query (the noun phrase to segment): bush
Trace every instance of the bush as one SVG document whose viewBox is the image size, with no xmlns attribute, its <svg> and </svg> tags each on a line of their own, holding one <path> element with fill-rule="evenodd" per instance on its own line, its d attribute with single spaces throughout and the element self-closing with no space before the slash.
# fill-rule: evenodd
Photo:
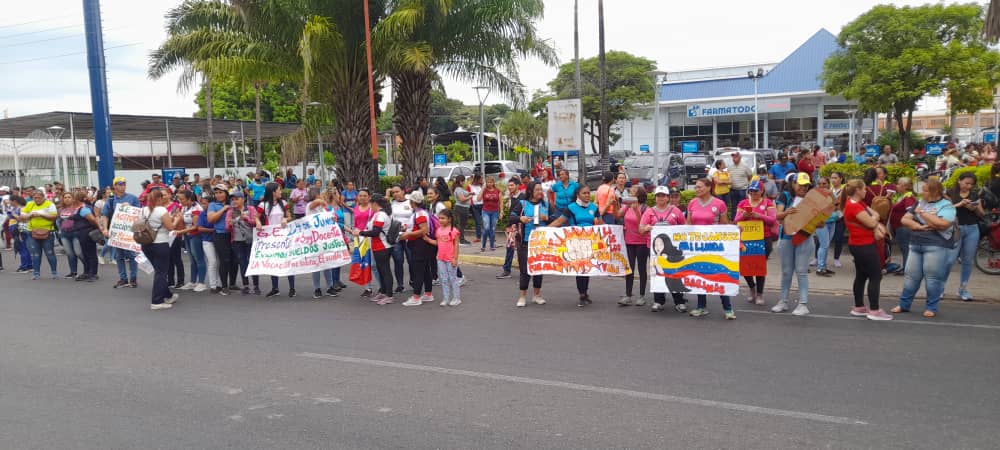
<svg viewBox="0 0 1000 450">
<path fill-rule="evenodd" d="M 878 145 L 883 146 L 887 144 L 892 146 L 897 155 L 902 155 L 902 148 L 898 131 L 894 130 L 886 130 L 881 133 L 877 141 Z M 915 149 L 923 149 L 926 143 L 926 141 L 919 135 L 911 131 L 909 134 L 910 149 L 911 153 Z"/>
<path fill-rule="evenodd" d="M 681 210 L 685 210 L 688 204 L 695 196 L 695 190 L 681 190 L 680 206 Z M 647 198 L 647 206 L 655 206 L 655 196 L 651 192 Z"/>
<path fill-rule="evenodd" d="M 379 190 L 375 192 L 382 195 L 391 187 L 395 184 L 401 184 L 403 180 L 403 176 L 384 176 L 379 178 Z"/>
<path fill-rule="evenodd" d="M 862 179 L 866 170 L 873 167 L 869 165 L 853 163 L 830 163 L 823 166 L 820 170 L 820 175 L 824 177 L 829 177 L 831 173 L 836 172 L 842 173 L 846 179 L 854 179 L 852 178 Z M 895 183 L 900 177 L 907 177 L 914 178 L 916 174 L 915 170 L 912 166 L 905 164 L 897 164 L 893 165 L 885 166 L 888 173 L 888 182 Z"/>
<path fill-rule="evenodd" d="M 959 176 L 964 173 L 975 173 L 978 187 L 989 186 L 991 166 L 987 165 L 982 166 L 965 167 L 954 170 L 951 175 L 943 184 L 946 189 L 950 189 L 954 187 L 957 182 Z"/>
</svg>

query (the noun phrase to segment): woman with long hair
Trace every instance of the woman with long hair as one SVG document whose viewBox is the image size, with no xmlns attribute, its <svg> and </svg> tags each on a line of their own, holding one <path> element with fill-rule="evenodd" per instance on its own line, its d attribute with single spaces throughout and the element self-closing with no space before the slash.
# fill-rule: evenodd
<svg viewBox="0 0 1000 450">
<path fill-rule="evenodd" d="M 465 177 L 462 175 L 457 175 L 454 179 L 453 193 L 455 199 L 452 210 L 456 222 L 452 224 L 459 233 L 459 243 L 462 245 L 472 245 L 464 236 L 464 231 L 466 227 L 468 218 L 471 213 L 472 202 L 473 198 L 471 194 L 465 187 Z"/>
<path fill-rule="evenodd" d="M 748 197 L 739 203 L 735 215 L 735 222 L 754 221 L 760 221 L 764 224 L 765 236 L 764 242 L 765 248 L 765 257 L 769 259 L 773 246 L 772 242 L 777 236 L 772 235 L 772 228 L 777 221 L 776 214 L 776 208 L 772 200 L 763 195 L 763 187 L 760 179 L 755 179 L 748 186 Z M 744 276 L 749 289 L 748 302 L 763 306 L 766 302 L 763 294 L 766 276 Z"/>
<path fill-rule="evenodd" d="M 329 211 L 334 213 L 334 217 L 337 221 L 338 228 L 344 233 L 340 218 L 332 208 L 333 198 L 335 191 L 331 189 L 320 195 L 317 188 L 310 188 L 307 195 L 308 203 L 306 209 L 306 217 Z M 321 285 L 321 278 L 325 278 L 327 288 L 325 292 L 326 296 L 337 297 L 340 290 L 336 287 L 333 274 L 334 270 L 339 271 L 339 267 L 335 269 L 327 269 L 314 272 L 311 275 L 314 289 L 313 298 L 318 299 L 324 297 L 324 291 Z M 347 242 L 345 235 L 345 243 Z"/>
<path fill-rule="evenodd" d="M 472 243 L 478 243 L 484 240 L 484 229 L 485 218 L 483 214 L 484 210 L 484 203 L 481 194 L 484 189 L 483 178 L 483 174 L 475 173 L 472 177 L 468 190 L 472 197 L 471 215 L 475 225 L 475 238 Z"/>
<path fill-rule="evenodd" d="M 910 208 L 917 204 L 917 200 L 913 190 L 913 184 L 910 178 L 906 177 L 902 177 L 897 180 L 898 197 L 890 210 L 889 222 L 889 229 L 893 238 L 892 240 L 897 244 L 901 254 L 901 264 L 898 270 L 894 271 L 894 275 L 901 276 L 905 273 L 905 267 L 907 263 L 909 246 L 910 233 L 910 229 L 902 225 L 902 218 Z"/>
<path fill-rule="evenodd" d="M 625 278 L 625 296 L 618 301 L 618 306 L 628 306 L 633 304 L 637 306 L 643 306 L 646 302 L 645 296 L 648 277 L 649 246 L 650 240 L 649 230 L 643 231 L 641 224 L 643 216 L 646 210 L 647 194 L 644 188 L 640 186 L 633 186 L 630 198 L 624 198 L 628 202 L 623 202 L 623 207 L 618 214 L 618 220 L 622 222 L 627 255 L 631 271 Z M 639 279 L 639 296 L 633 302 L 633 288 L 636 275 Z"/>
<path fill-rule="evenodd" d="M 704 178 L 698 180 L 695 185 L 695 196 L 687 206 L 687 224 L 692 225 L 705 225 L 730 224 L 726 203 L 721 199 L 712 195 L 712 182 Z M 709 314 L 707 307 L 707 296 L 700 293 L 697 297 L 697 307 L 689 313 L 692 317 L 701 317 Z M 725 319 L 734 320 L 736 316 L 729 297 L 725 295 L 720 295 Z"/>
<path fill-rule="evenodd" d="M 268 183 L 265 187 L 264 195 L 260 206 L 264 213 L 256 217 L 256 225 L 258 229 L 265 225 L 269 227 L 285 227 L 292 218 L 287 202 L 283 199 L 281 187 L 276 183 Z M 279 277 L 275 276 L 270 276 L 271 290 L 266 294 L 266 298 L 274 297 L 280 293 L 278 287 L 279 281 Z M 287 279 L 289 287 L 288 295 L 291 299 L 296 296 L 294 276 L 288 276 Z"/>
<path fill-rule="evenodd" d="M 74 225 L 72 231 L 76 236 L 80 251 L 78 255 L 83 263 L 83 273 L 77 276 L 74 280 L 92 282 L 97 280 L 98 274 L 97 242 L 91 238 L 90 233 L 95 230 L 99 230 L 103 233 L 100 223 L 95 212 L 96 207 L 89 204 L 89 198 L 86 191 L 78 191 L 73 194 L 75 202 L 80 206 L 73 217 Z"/>
<path fill-rule="evenodd" d="M 808 315 L 809 263 L 815 252 L 815 247 L 813 239 L 805 239 L 800 245 L 795 245 L 792 240 L 792 235 L 787 233 L 787 229 L 783 228 L 779 242 L 779 253 L 782 275 L 779 302 L 770 309 L 774 313 L 789 311 L 789 298 L 793 275 L 797 278 L 799 295 L 798 304 L 792 314 L 798 316 Z M 776 219 L 783 223 L 788 216 L 798 213 L 797 207 L 812 188 L 811 178 L 808 174 L 800 172 L 796 174 L 791 174 L 785 184 L 786 188 L 776 205 Z"/>
<path fill-rule="evenodd" d="M 430 216 L 431 212 L 424 209 L 424 195 L 420 189 L 414 189 L 410 194 L 406 195 L 406 199 L 410 201 L 413 212 L 413 225 L 411 229 L 401 234 L 399 239 L 407 241 L 407 246 L 410 251 L 408 259 L 411 284 L 413 291 L 413 297 L 407 300 L 411 305 L 433 302 L 431 265 L 436 265 L 436 247 L 430 243 L 435 239 L 430 233 L 437 230 L 430 230 L 433 222 Z"/>
<path fill-rule="evenodd" d="M 218 292 L 220 288 L 218 259 L 213 240 L 214 229 L 208 221 L 208 209 L 212 200 L 209 191 L 202 191 L 206 193 L 198 199 L 201 208 L 203 212 L 199 215 L 196 224 L 197 230 L 201 238 L 202 254 L 204 255 L 205 267 L 205 284 L 202 286 L 209 288 L 214 292 Z"/>
<path fill-rule="evenodd" d="M 374 212 L 371 202 L 372 197 L 371 190 L 367 188 L 362 188 L 357 190 L 355 204 L 352 215 L 353 217 L 353 224 L 352 228 L 357 228 L 364 232 Z M 374 296 L 373 290 L 377 281 L 381 274 L 378 270 L 376 265 L 372 265 L 372 278 L 369 284 L 365 288 L 361 295 L 362 298 L 370 298 Z"/>
<path fill-rule="evenodd" d="M 371 202 L 372 212 L 364 229 L 359 229 L 357 222 L 352 230 L 352 235 L 370 238 L 371 242 L 372 257 L 379 274 L 379 293 L 371 298 L 372 302 L 382 305 L 393 303 L 393 277 L 390 267 L 390 260 L 392 249 L 387 240 L 384 229 L 389 226 L 390 220 L 388 212 L 391 208 L 387 199 L 380 195 L 375 195 Z M 403 306 L 413 306 L 414 302 L 403 302 Z M 420 304 L 419 300 L 416 305 Z"/>
<path fill-rule="evenodd" d="M 590 226 L 602 224 L 597 207 L 592 201 L 590 189 L 587 185 L 578 185 L 573 195 L 573 202 L 567 205 L 558 218 L 551 222 L 549 226 L 558 227 L 565 225 L 574 226 Z M 589 297 L 589 287 L 590 277 L 584 276 L 576 276 L 576 283 L 579 296 L 578 307 L 585 307 L 593 302 Z"/>
<path fill-rule="evenodd" d="M 230 294 L 230 289 L 235 288 L 239 266 L 234 257 L 232 234 L 233 230 L 227 218 L 232 207 L 230 195 L 226 185 L 221 183 L 214 186 L 212 191 L 213 201 L 209 205 L 207 211 L 207 224 L 211 226 L 213 232 L 212 237 L 213 249 L 218 261 L 218 272 L 219 284 L 215 292 L 221 295 L 226 296 Z"/>
<path fill-rule="evenodd" d="M 179 297 L 176 293 L 172 293 L 168 285 L 167 279 L 170 257 L 170 232 L 176 229 L 181 219 L 179 210 L 175 210 L 176 214 L 168 213 L 166 206 L 171 200 L 162 189 L 152 189 L 146 197 L 147 206 L 142 209 L 139 220 L 146 222 L 151 230 L 155 233 L 154 242 L 147 244 L 142 244 L 142 252 L 148 258 L 154 269 L 153 282 L 151 293 L 151 310 L 169 309 Z"/>
<path fill-rule="evenodd" d="M 640 227 L 640 232 L 648 236 L 654 226 L 684 225 L 687 219 L 680 207 L 680 191 L 675 187 L 659 186 L 654 191 L 655 205 L 646 209 L 642 216 Z M 682 292 L 671 292 L 675 310 L 680 313 L 687 313 L 687 303 Z M 666 293 L 655 293 L 653 297 L 653 304 L 651 308 L 653 312 L 663 311 L 666 300 Z M 666 245 L 659 247 L 659 252 L 667 251 Z M 657 256 L 666 256 L 665 253 L 658 253 Z M 647 249 L 648 253 L 653 253 L 652 249 Z"/>
<path fill-rule="evenodd" d="M 80 255 L 82 252 L 77 235 L 73 231 L 76 222 L 74 219 L 82 205 L 78 203 L 71 192 L 66 192 L 61 195 L 59 207 L 59 218 L 57 221 L 59 231 L 58 236 L 66 256 L 70 272 L 62 277 L 65 279 L 75 279 L 78 275 L 78 266 L 82 259 Z"/>
<path fill-rule="evenodd" d="M 191 268 L 190 281 L 181 287 L 182 290 L 193 290 L 198 293 L 206 290 L 205 282 L 207 271 L 206 258 L 203 243 L 203 235 L 199 230 L 198 224 L 200 217 L 204 212 L 194 193 L 187 190 L 182 190 L 177 193 L 177 198 L 181 206 L 182 228 L 177 231 L 178 239 L 183 239 L 183 244 L 188 252 Z"/>
<path fill-rule="evenodd" d="M 476 195 L 476 199 L 481 216 L 480 220 L 477 224 L 477 231 L 481 222 L 482 224 L 482 233 L 477 232 L 477 236 L 481 236 L 481 252 L 485 252 L 488 240 L 491 253 L 496 250 L 496 227 L 498 222 L 501 209 L 500 204 L 502 197 L 502 192 L 496 185 L 496 179 L 492 176 L 486 177 L 486 183 L 485 187 L 480 188 Z M 474 203 L 473 207 L 475 216 L 476 203 Z"/>
<path fill-rule="evenodd" d="M 547 302 L 541 295 L 541 290 L 543 279 L 542 275 L 529 276 L 527 264 L 528 241 L 534 228 L 544 226 L 548 223 L 551 212 L 549 204 L 545 200 L 545 194 L 541 183 L 533 182 L 527 186 L 526 195 L 527 199 L 515 203 L 512 207 L 510 212 L 509 223 L 521 223 L 520 237 L 518 241 L 517 256 L 520 273 L 519 288 L 520 294 L 516 304 L 517 308 L 526 306 L 529 281 L 533 287 L 533 302 L 538 305 L 543 305 Z"/>
<path fill-rule="evenodd" d="M 709 173 L 708 177 L 711 182 L 712 186 L 710 190 L 710 195 L 720 199 L 728 206 L 730 202 L 731 178 L 724 160 L 719 159 L 714 162 L 714 167 Z"/>
<path fill-rule="evenodd" d="M 883 311 L 879 305 L 879 295 L 882 272 L 876 245 L 876 232 L 886 232 L 878 214 L 865 204 L 866 187 L 863 181 L 855 179 L 849 181 L 844 189 L 839 209 L 843 211 L 844 218 L 849 236 L 849 247 L 855 264 L 855 276 L 853 284 L 854 306 L 850 312 L 851 316 L 866 317 L 871 320 L 882 321 L 891 320 L 892 316 Z M 864 299 L 866 284 L 869 303 L 869 307 L 865 308 Z"/>
<path fill-rule="evenodd" d="M 967 288 L 971 275 L 980 237 L 979 224 L 980 218 L 986 214 L 976 189 L 977 180 L 974 172 L 963 172 L 959 176 L 955 186 L 949 191 L 948 196 L 955 206 L 958 226 L 960 231 L 959 251 L 958 255 L 961 259 L 961 266 L 959 296 L 963 301 L 973 301 L 973 297 Z"/>
<path fill-rule="evenodd" d="M 177 238 L 171 240 L 170 245 L 170 260 L 168 272 L 168 285 L 173 290 L 181 290 L 185 285 L 185 275 L 183 259 L 183 251 L 184 243 L 183 236 L 178 235 Z M 166 206 L 168 213 L 172 214 L 176 211 L 182 211 L 183 208 L 179 202 L 174 200 L 170 190 L 165 188 L 164 195 L 170 200 Z M 179 230 L 183 228 L 183 224 L 179 223 L 176 228 Z M 175 234 L 178 234 L 175 230 Z"/>
<path fill-rule="evenodd" d="M 923 281 L 925 285 L 927 301 L 923 317 L 930 318 L 936 317 L 938 310 L 937 306 L 943 294 L 951 267 L 954 262 L 960 240 L 955 234 L 959 231 L 955 225 L 957 212 L 953 203 L 944 197 L 944 188 L 938 179 L 929 179 L 923 186 L 920 201 L 902 219 L 902 224 L 911 230 L 909 253 L 902 291 L 900 295 L 899 305 L 890 310 L 895 314 L 909 312 L 915 295 Z"/>
</svg>

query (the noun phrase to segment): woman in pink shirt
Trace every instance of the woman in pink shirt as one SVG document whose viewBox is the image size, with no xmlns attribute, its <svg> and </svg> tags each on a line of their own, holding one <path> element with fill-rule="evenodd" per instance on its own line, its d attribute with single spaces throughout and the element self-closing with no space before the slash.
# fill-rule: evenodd
<svg viewBox="0 0 1000 450">
<path fill-rule="evenodd" d="M 655 206 L 645 209 L 640 220 L 639 231 L 647 236 L 646 244 L 649 245 L 649 236 L 654 226 L 675 225 L 682 225 L 686 223 L 685 217 L 678 205 L 680 200 L 680 191 L 675 187 L 658 186 L 655 191 Z M 675 292 L 671 293 L 677 312 L 687 312 L 686 301 L 682 293 Z M 666 293 L 654 293 L 654 302 L 651 308 L 653 312 L 659 312 L 663 310 L 666 299 Z M 647 257 L 649 251 L 647 246 Z"/>
<path fill-rule="evenodd" d="M 298 219 L 303 218 L 306 214 L 309 201 L 309 192 L 306 187 L 306 183 L 304 179 L 299 179 L 296 183 L 296 187 L 290 192 L 289 199 L 293 204 L 293 215 L 294 219 Z"/>
<path fill-rule="evenodd" d="M 776 207 L 771 200 L 763 196 L 761 183 L 759 179 L 754 179 L 748 187 L 749 196 L 738 204 L 734 222 L 753 221 L 763 221 L 765 233 L 765 254 L 768 259 L 772 251 L 772 241 L 778 237 L 772 228 L 777 224 Z M 765 305 L 763 293 L 765 276 L 744 276 L 750 291 L 748 301 L 760 305 Z"/>
<path fill-rule="evenodd" d="M 707 225 L 728 224 L 729 222 L 726 204 L 722 200 L 711 195 L 711 182 L 704 178 L 698 180 L 695 185 L 696 197 L 690 201 L 687 211 L 687 221 L 689 225 Z M 697 297 L 697 307 L 689 313 L 693 317 L 700 317 L 710 314 L 706 308 L 707 296 L 700 293 Z M 735 314 L 728 296 L 720 295 L 727 320 L 735 320 Z"/>
<path fill-rule="evenodd" d="M 639 297 L 634 301 L 635 306 L 643 306 L 645 302 L 645 297 L 648 275 L 649 246 L 650 240 L 649 229 L 644 234 L 640 228 L 640 224 L 646 210 L 647 192 L 640 186 L 632 187 L 631 198 L 625 196 L 623 207 L 618 214 L 618 220 L 622 220 L 624 227 L 624 237 L 631 273 L 625 277 L 625 296 L 618 301 L 619 306 L 628 306 L 633 304 L 633 284 L 637 273 L 639 277 Z"/>
</svg>

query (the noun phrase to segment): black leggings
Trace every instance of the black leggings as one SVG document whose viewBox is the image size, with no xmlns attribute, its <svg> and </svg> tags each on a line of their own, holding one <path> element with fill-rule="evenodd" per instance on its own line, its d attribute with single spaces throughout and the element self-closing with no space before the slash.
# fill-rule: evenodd
<svg viewBox="0 0 1000 450">
<path fill-rule="evenodd" d="M 234 264 L 233 251 L 231 243 L 231 233 L 215 233 L 213 236 L 213 243 L 218 262 L 218 272 L 221 288 L 227 289 L 236 285 L 236 281 L 238 270 L 237 264 Z"/>
<path fill-rule="evenodd" d="M 749 276 L 745 276 L 744 278 L 748 286 L 751 290 L 755 290 L 758 294 L 762 294 L 764 289 L 765 282 L 766 276 L 759 276 L 753 277 Z M 771 240 L 765 240 L 765 250 L 766 258 L 769 258 L 773 248 Z"/>
<path fill-rule="evenodd" d="M 391 248 L 373 252 L 374 259 L 379 275 L 380 289 L 380 293 L 386 296 L 392 296 L 393 292 L 393 276 L 390 267 L 390 260 L 392 253 Z"/>
<path fill-rule="evenodd" d="M 576 279 L 576 284 L 579 295 L 586 295 L 588 291 L 590 278 L 589 277 L 577 276 Z"/>
<path fill-rule="evenodd" d="M 833 237 L 834 251 L 834 259 L 839 259 L 842 253 L 843 247 L 846 240 L 845 237 L 845 232 L 846 226 L 842 217 L 835 222 L 835 229 Z"/>
<path fill-rule="evenodd" d="M 182 237 L 176 237 L 170 247 L 170 257 L 169 268 L 167 273 L 168 277 L 168 285 L 172 287 L 175 285 L 183 285 L 185 280 L 183 257 L 184 238 Z"/>
<path fill-rule="evenodd" d="M 529 281 L 536 290 L 542 288 L 543 276 L 541 275 L 530 276 L 528 273 L 527 256 L 528 250 L 527 243 L 521 242 L 517 248 L 517 257 L 520 275 L 519 286 L 519 290 L 525 291 L 529 288 Z"/>
<path fill-rule="evenodd" d="M 252 243 L 245 241 L 235 241 L 233 244 L 233 250 L 236 255 L 237 272 L 241 278 L 243 287 L 248 288 L 252 279 L 254 289 L 259 289 L 259 275 L 253 275 L 248 278 L 246 275 L 246 271 L 249 267 L 250 258 L 252 247 Z M 231 281 L 231 285 L 235 286 L 235 279 Z"/>
<path fill-rule="evenodd" d="M 648 276 L 648 263 L 650 251 L 648 246 L 641 244 L 627 244 L 626 247 L 628 260 L 632 273 L 626 276 L 625 281 L 625 288 L 626 296 L 631 297 L 633 292 L 633 286 L 636 273 L 639 273 L 639 295 L 642 296 L 646 293 L 646 289 Z"/>
<path fill-rule="evenodd" d="M 675 305 L 686 304 L 687 302 L 682 293 L 671 293 L 672 298 Z M 666 302 L 666 293 L 654 293 L 654 302 L 660 305 L 664 305 Z"/>
<path fill-rule="evenodd" d="M 412 253 L 413 258 L 409 258 L 410 277 L 414 295 L 419 296 L 425 293 L 432 294 L 432 277 L 431 266 L 436 266 L 436 260 L 428 258 L 423 255 L 419 255 L 416 248 Z M 386 295 L 391 295 L 391 293 L 386 293 Z"/>
<path fill-rule="evenodd" d="M 864 294 L 866 281 L 869 300 L 869 310 L 879 310 L 879 296 L 880 284 L 882 276 L 882 268 L 876 243 L 862 246 L 849 246 L 854 262 L 856 271 L 853 286 L 854 299 L 855 307 L 864 307 Z"/>
</svg>

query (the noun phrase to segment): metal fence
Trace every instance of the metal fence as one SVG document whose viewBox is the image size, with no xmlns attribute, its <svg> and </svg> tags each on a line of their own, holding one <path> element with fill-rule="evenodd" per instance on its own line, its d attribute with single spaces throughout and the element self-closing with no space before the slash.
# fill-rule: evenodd
<svg viewBox="0 0 1000 450">
<path fill-rule="evenodd" d="M 77 142 L 76 146 L 61 137 L 59 130 L 35 130 L 25 139 L 0 139 L 0 185 L 39 186 L 59 180 L 69 187 L 89 185 L 88 173 L 96 168 L 86 166 L 93 162 L 87 157 L 89 142 L 85 140 Z"/>
</svg>

